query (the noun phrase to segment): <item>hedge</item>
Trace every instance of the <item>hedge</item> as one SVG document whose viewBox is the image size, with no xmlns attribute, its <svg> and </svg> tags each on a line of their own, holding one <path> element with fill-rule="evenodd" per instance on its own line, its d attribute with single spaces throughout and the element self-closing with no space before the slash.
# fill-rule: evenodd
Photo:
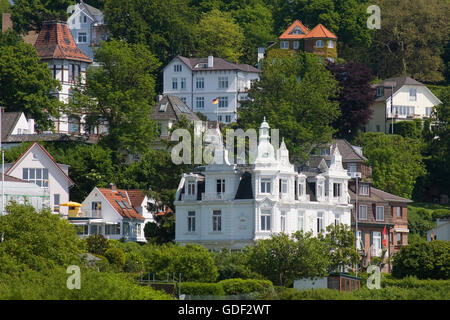
<svg viewBox="0 0 450 320">
<path fill-rule="evenodd" d="M 271 281 L 266 280 L 248 279 L 243 279 L 238 278 L 234 279 L 229 279 L 223 280 L 218 283 L 222 286 L 224 290 L 226 295 L 236 295 L 257 292 L 261 295 L 266 295 L 270 293 L 273 289 L 273 285 Z"/>
<path fill-rule="evenodd" d="M 217 283 L 210 283 L 190 282 L 183 282 L 178 285 L 180 290 L 180 294 L 193 295 L 200 296 L 209 295 L 220 296 L 224 296 L 225 294 L 223 287 Z"/>
</svg>

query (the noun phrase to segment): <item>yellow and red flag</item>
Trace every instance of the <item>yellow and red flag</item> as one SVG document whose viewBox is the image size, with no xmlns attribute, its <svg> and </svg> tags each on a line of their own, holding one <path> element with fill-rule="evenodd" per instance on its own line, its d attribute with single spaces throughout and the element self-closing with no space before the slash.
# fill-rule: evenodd
<svg viewBox="0 0 450 320">
<path fill-rule="evenodd" d="M 212 104 L 218 104 L 219 102 L 219 98 L 215 98 L 217 99 L 213 99 Z"/>
</svg>

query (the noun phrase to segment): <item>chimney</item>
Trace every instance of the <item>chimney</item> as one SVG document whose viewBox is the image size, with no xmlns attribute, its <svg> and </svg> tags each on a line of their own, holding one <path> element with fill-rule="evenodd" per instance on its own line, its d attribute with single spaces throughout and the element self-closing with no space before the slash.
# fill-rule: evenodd
<svg viewBox="0 0 450 320">
<path fill-rule="evenodd" d="M 30 134 L 34 134 L 35 132 L 35 120 L 33 119 L 28 119 L 28 133 Z"/>
<path fill-rule="evenodd" d="M 110 183 L 109 185 L 109 189 L 116 191 L 117 189 L 115 184 L 114 183 Z"/>
<path fill-rule="evenodd" d="M 213 68 L 214 62 L 214 57 L 212 56 L 208 56 L 208 68 Z"/>
</svg>

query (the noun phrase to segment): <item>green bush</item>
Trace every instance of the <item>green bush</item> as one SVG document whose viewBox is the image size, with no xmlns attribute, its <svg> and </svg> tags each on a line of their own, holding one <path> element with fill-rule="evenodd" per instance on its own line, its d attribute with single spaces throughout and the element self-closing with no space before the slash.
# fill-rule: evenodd
<svg viewBox="0 0 450 320">
<path fill-rule="evenodd" d="M 179 283 L 178 285 L 180 289 L 180 293 L 183 294 L 201 296 L 209 295 L 220 296 L 224 296 L 225 292 L 221 284 L 215 283 L 211 283 L 189 282 Z"/>
<path fill-rule="evenodd" d="M 438 220 L 436 219 L 442 218 L 448 216 L 450 216 L 450 209 L 436 209 L 438 210 L 434 210 L 432 213 L 433 220 Z"/>
<path fill-rule="evenodd" d="M 106 251 L 107 250 L 111 247 L 108 241 L 103 235 L 98 234 L 94 234 L 89 236 L 85 239 L 87 249 L 90 253 L 104 256 Z"/>
<path fill-rule="evenodd" d="M 273 291 L 273 286 L 272 282 L 267 280 L 247 279 L 246 280 L 237 278 L 239 279 L 229 279 L 221 281 L 217 284 L 222 285 L 226 295 L 236 295 L 250 293 L 258 292 L 258 294 L 262 296 L 266 296 Z"/>
<path fill-rule="evenodd" d="M 446 241 L 435 240 L 430 242 L 420 242 L 413 245 L 408 245 L 402 248 L 394 257 L 392 275 L 397 278 L 402 278 L 408 276 L 415 276 L 420 279 L 450 279 L 450 243 Z"/>
<path fill-rule="evenodd" d="M 337 290 L 323 288 L 319 289 L 299 290 L 292 288 L 286 288 L 282 289 L 277 289 L 277 295 L 273 298 L 281 300 L 354 300 L 356 299 L 351 292 L 340 292 Z"/>
<path fill-rule="evenodd" d="M 144 259 L 138 254 L 134 252 L 130 252 L 126 253 L 126 258 L 123 270 L 126 272 L 134 273 L 138 273 L 143 271 L 144 269 Z"/>
<path fill-rule="evenodd" d="M 126 259 L 125 254 L 122 249 L 114 247 L 113 247 L 106 250 L 105 255 L 105 256 L 108 260 L 110 264 L 118 266 L 120 268 L 124 267 L 125 261 Z"/>
</svg>

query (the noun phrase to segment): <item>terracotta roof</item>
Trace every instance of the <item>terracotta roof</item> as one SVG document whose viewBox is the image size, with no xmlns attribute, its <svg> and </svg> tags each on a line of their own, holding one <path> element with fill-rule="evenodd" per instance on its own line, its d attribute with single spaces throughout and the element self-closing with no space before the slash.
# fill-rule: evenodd
<svg viewBox="0 0 450 320">
<path fill-rule="evenodd" d="M 4 112 L 3 114 L 2 112 L 1 131 L 1 137 L 2 141 L 6 140 L 8 136 L 12 133 L 12 131 L 16 125 L 22 114 L 22 112 Z"/>
<path fill-rule="evenodd" d="M 260 73 L 260 70 L 250 65 L 244 64 L 237 64 L 229 62 L 221 58 L 215 57 L 213 59 L 213 67 L 210 68 L 202 66 L 208 63 L 208 58 L 189 58 L 178 55 L 177 58 L 181 60 L 185 64 L 192 70 L 200 71 L 215 70 L 238 70 L 246 72 Z"/>
<path fill-rule="evenodd" d="M 306 38 L 328 38 L 337 39 L 336 35 L 335 35 L 325 27 L 321 24 L 319 24 L 311 30 L 305 37 Z"/>
<path fill-rule="evenodd" d="M 97 188 L 108 201 L 118 214 L 119 213 L 123 218 L 134 219 L 145 220 L 145 218 L 140 214 L 138 212 L 134 207 L 127 194 L 127 190 L 103 188 Z"/>
<path fill-rule="evenodd" d="M 21 154 L 21 155 L 11 166 L 4 174 L 8 174 L 20 161 L 32 148 L 36 145 L 41 148 L 44 152 L 52 161 L 55 165 L 69 181 L 70 185 L 71 186 L 75 184 L 73 180 L 69 177 L 51 155 L 42 145 L 36 142 L 34 142 L 26 151 Z"/>
<path fill-rule="evenodd" d="M 152 108 L 151 117 L 152 120 L 174 120 L 179 121 L 184 115 L 188 120 L 195 121 L 199 121 L 201 120 L 182 100 L 175 96 L 170 95 L 166 95 Z M 160 107 L 166 105 L 164 109 Z"/>
<path fill-rule="evenodd" d="M 66 23 L 53 21 L 48 21 L 44 23 L 36 41 L 35 46 L 41 59 L 45 60 L 48 59 L 63 59 L 79 61 L 90 63 L 93 61 L 84 54 L 82 50 L 78 48 Z"/>
<path fill-rule="evenodd" d="M 304 39 L 307 33 L 308 34 L 309 33 L 309 29 L 302 24 L 299 20 L 295 20 L 279 37 L 279 39 L 285 40 L 292 39 Z M 302 34 L 291 34 L 291 33 L 296 27 L 301 29 L 300 30 L 304 33 Z"/>
<path fill-rule="evenodd" d="M 145 199 L 145 195 L 143 191 L 144 190 L 135 189 L 131 189 L 133 190 L 126 190 L 126 192 L 131 203 L 134 208 L 139 207 L 141 206 L 144 199 Z"/>
</svg>

